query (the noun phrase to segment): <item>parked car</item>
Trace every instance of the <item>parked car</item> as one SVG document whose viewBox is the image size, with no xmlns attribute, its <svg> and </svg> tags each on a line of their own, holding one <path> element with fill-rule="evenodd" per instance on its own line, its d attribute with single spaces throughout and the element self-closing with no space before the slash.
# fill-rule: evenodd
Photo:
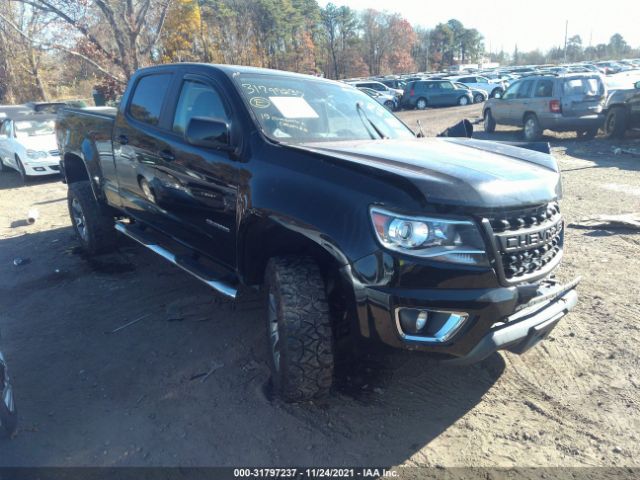
<svg viewBox="0 0 640 480">
<path fill-rule="evenodd" d="M 60 158 L 56 141 L 55 130 L 55 116 L 44 114 L 30 114 L 26 115 L 17 115 L 9 118 L 5 118 L 0 127 L 0 172 L 10 168 L 18 171 L 24 182 L 33 176 L 58 174 Z"/>
<path fill-rule="evenodd" d="M 447 80 L 421 80 L 408 83 L 400 102 L 401 108 L 415 108 L 421 110 L 433 106 L 442 106 L 465 105 L 473 103 L 473 97 L 470 90 L 466 90 L 456 89 L 453 83 Z"/>
<path fill-rule="evenodd" d="M 399 348 L 435 353 L 453 363 L 466 364 L 480 361 L 501 348 L 521 354 L 545 338 L 577 301 L 576 280 L 563 285 L 549 277 L 562 259 L 564 232 L 558 201 L 561 192 L 559 167 L 551 155 L 504 144 L 457 138 L 418 138 L 400 120 L 362 92 L 333 81 L 293 73 L 238 66 L 184 63 L 145 68 L 132 75 L 116 115 L 87 109 L 64 109 L 56 125 L 71 221 L 81 245 L 89 255 L 114 248 L 116 230 L 155 252 L 229 298 L 235 298 L 241 288 L 254 288 L 262 293 L 265 329 L 275 391 L 288 401 L 306 400 L 327 394 L 332 386 L 335 350 L 347 347 L 350 334 Z"/>
<path fill-rule="evenodd" d="M 388 87 L 391 88 L 398 90 L 404 90 L 405 86 L 406 86 L 406 82 L 404 79 L 396 78 L 392 79 L 388 78 L 381 78 L 377 80 L 379 81 Z"/>
<path fill-rule="evenodd" d="M 606 89 L 600 74 L 573 74 L 562 76 L 535 76 L 523 78 L 513 83 L 500 98 L 493 98 L 486 102 L 483 109 L 484 125 L 485 132 L 493 132 L 498 124 L 519 126 L 524 128 L 524 138 L 529 141 L 537 140 L 545 129 L 556 131 L 576 131 L 579 137 L 592 138 L 604 122 L 604 104 L 606 97 Z"/>
<path fill-rule="evenodd" d="M 489 96 L 487 92 L 483 90 L 479 89 L 475 89 L 468 86 L 464 84 L 458 82 L 454 82 L 454 87 L 457 89 L 469 90 L 471 94 L 473 99 L 473 103 L 481 103 L 487 100 Z"/>
<path fill-rule="evenodd" d="M 378 92 L 369 88 L 361 87 L 359 89 L 368 95 L 379 103 L 384 106 L 389 110 L 392 111 L 396 110 L 397 106 L 397 97 L 386 93 Z"/>
<path fill-rule="evenodd" d="M 389 87 L 379 81 L 367 80 L 360 81 L 348 81 L 349 84 L 358 88 L 369 88 L 378 92 L 383 93 L 389 94 L 399 98 L 403 95 L 403 90 Z"/>
<path fill-rule="evenodd" d="M 0 434 L 6 437 L 11 437 L 16 432 L 17 426 L 17 411 L 7 365 L 2 352 L 0 352 Z"/>
<path fill-rule="evenodd" d="M 640 128 L 640 81 L 635 83 L 634 89 L 616 90 L 612 92 L 608 97 L 605 106 L 605 114 L 606 116 L 603 129 L 605 134 L 608 138 L 623 138 L 627 130 L 634 128 Z"/>
<path fill-rule="evenodd" d="M 468 75 L 464 76 L 448 77 L 449 80 L 456 82 L 462 83 L 472 88 L 484 90 L 488 94 L 490 98 L 494 98 L 498 94 L 502 94 L 505 89 L 505 83 L 499 80 L 495 81 L 491 81 L 485 77 L 479 76 Z"/>
</svg>

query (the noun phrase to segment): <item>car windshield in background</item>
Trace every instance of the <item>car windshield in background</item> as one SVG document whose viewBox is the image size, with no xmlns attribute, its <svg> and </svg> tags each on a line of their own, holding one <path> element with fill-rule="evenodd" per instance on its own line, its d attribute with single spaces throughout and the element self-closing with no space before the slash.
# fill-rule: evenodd
<svg viewBox="0 0 640 480">
<path fill-rule="evenodd" d="M 32 136 L 49 135 L 54 133 L 55 124 L 55 120 L 48 120 L 44 121 L 40 120 L 30 120 L 28 121 L 24 120 L 15 122 L 16 135 Z"/>
<path fill-rule="evenodd" d="M 384 138 L 414 138 L 413 133 L 400 121 L 385 108 L 364 93 L 351 86 L 310 79 L 285 77 L 265 74 L 239 75 L 236 80 L 242 93 L 264 132 L 268 136 L 280 142 L 293 143 Z"/>
</svg>

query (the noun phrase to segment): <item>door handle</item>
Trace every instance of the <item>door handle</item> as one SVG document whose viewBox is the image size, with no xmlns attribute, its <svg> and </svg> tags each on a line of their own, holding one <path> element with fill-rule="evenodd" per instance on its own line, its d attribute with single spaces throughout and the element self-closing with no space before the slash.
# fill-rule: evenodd
<svg viewBox="0 0 640 480">
<path fill-rule="evenodd" d="M 164 160 L 170 162 L 176 159 L 174 153 L 168 150 L 163 150 L 159 152 L 159 156 Z"/>
<path fill-rule="evenodd" d="M 120 144 L 124 145 L 128 144 L 129 140 L 127 136 L 122 134 L 120 135 L 118 135 L 117 140 Z"/>
</svg>

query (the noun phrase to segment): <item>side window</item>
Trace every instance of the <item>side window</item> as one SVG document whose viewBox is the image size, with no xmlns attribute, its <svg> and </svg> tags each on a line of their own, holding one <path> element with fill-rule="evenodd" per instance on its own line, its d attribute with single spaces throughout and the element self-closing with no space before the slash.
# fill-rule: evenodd
<svg viewBox="0 0 640 480">
<path fill-rule="evenodd" d="M 503 97 L 503 99 L 508 100 L 516 98 L 519 89 L 522 84 L 522 82 L 515 82 L 507 89 Z"/>
<path fill-rule="evenodd" d="M 489 83 L 488 79 L 487 79 L 483 77 L 476 77 L 476 82 L 479 83 L 485 84 Z"/>
<path fill-rule="evenodd" d="M 228 121 L 228 115 L 221 100 L 220 95 L 210 86 L 196 81 L 188 80 L 183 83 L 173 122 L 173 131 L 179 134 L 184 134 L 192 117 L 209 117 Z"/>
<path fill-rule="evenodd" d="M 386 89 L 387 88 L 383 85 L 378 83 L 372 83 L 371 85 L 370 83 L 370 88 L 371 88 L 377 91 L 385 91 Z"/>
<path fill-rule="evenodd" d="M 156 74 L 143 77 L 137 82 L 129 108 L 129 112 L 132 117 L 138 120 L 151 125 L 158 125 L 162 106 L 171 78 L 171 74 Z"/>
<path fill-rule="evenodd" d="M 526 80 L 528 81 L 524 81 L 518 90 L 516 97 L 517 98 L 528 98 L 531 96 L 531 92 L 533 84 L 533 80 Z"/>
<path fill-rule="evenodd" d="M 439 86 L 439 88 L 447 90 L 451 90 L 454 89 L 453 84 L 450 82 L 441 82 Z"/>
<path fill-rule="evenodd" d="M 553 92 L 553 80 L 549 79 L 540 79 L 537 83 L 534 94 L 535 97 L 542 98 L 551 97 Z"/>
</svg>

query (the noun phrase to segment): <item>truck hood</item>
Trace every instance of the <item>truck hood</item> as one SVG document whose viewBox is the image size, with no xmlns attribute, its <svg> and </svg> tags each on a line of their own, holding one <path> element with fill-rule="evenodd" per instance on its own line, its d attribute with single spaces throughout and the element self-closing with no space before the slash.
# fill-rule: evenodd
<svg viewBox="0 0 640 480">
<path fill-rule="evenodd" d="M 367 167 L 402 178 L 400 184 L 409 182 L 431 203 L 471 206 L 482 208 L 494 208 L 517 207 L 545 203 L 558 199 L 561 195 L 560 177 L 557 163 L 551 155 L 500 143 L 470 139 L 446 138 L 426 138 L 402 140 L 375 140 L 307 143 L 297 147 L 310 151 Z"/>
</svg>

